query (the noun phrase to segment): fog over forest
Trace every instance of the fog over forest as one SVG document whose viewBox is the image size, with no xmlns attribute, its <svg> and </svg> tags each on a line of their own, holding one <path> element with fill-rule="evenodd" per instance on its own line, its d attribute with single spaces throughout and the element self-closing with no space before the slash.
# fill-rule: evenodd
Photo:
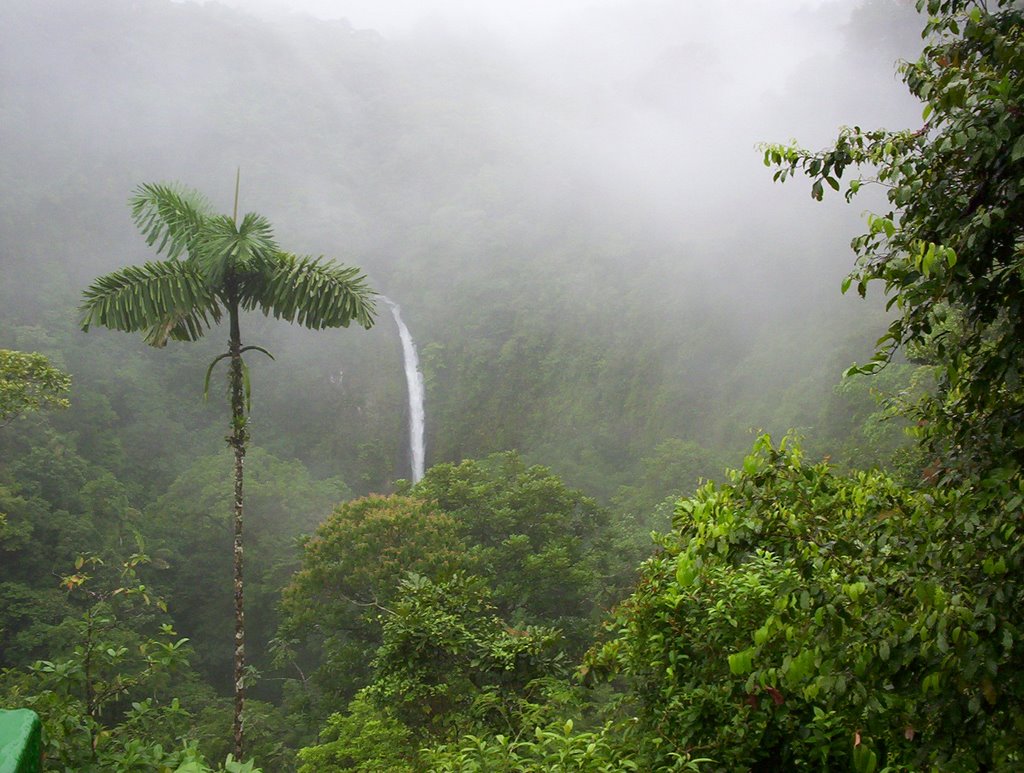
<svg viewBox="0 0 1024 773">
<path fill-rule="evenodd" d="M 324 253 L 364 267 L 375 285 L 401 302 L 428 372 L 428 463 L 514 447 L 586 484 L 589 454 L 622 471 L 666 437 L 694 438 L 725 451 L 744 448 L 752 428 L 813 427 L 849 354 L 862 354 L 871 306 L 836 293 L 851 260 L 844 245 L 861 225 L 860 211 L 833 202 L 818 206 L 797 186 L 774 186 L 755 146 L 794 137 L 818 147 L 845 123 L 911 126 L 919 119 L 894 76 L 895 61 L 920 47 L 916 16 L 907 3 L 622 3 L 389 5 L 387 14 L 369 4 L 346 6 L 254 3 L 253 13 L 216 3 L 30 3 L 17 0 L 4 8 L 5 198 L 4 263 L 60 265 L 74 288 L 100 271 L 148 257 L 121 203 L 139 181 L 176 180 L 205 192 L 224 210 L 230 205 L 236 167 L 242 169 L 242 207 L 268 214 L 283 241 L 299 252 Z M 340 413 L 370 411 L 380 422 L 338 421 L 343 446 L 376 445 L 387 472 L 357 464 L 324 438 L 330 460 L 283 439 L 284 449 L 328 471 L 384 482 L 402 471 L 400 422 L 386 418 L 400 408 L 401 373 L 392 331 L 383 323 L 364 341 L 350 334 L 311 339 L 289 331 L 269 333 L 317 350 L 296 384 L 277 375 L 296 372 L 297 352 L 259 374 L 266 411 L 295 391 L 328 389 L 326 375 L 340 369 L 350 376 Z M 568 411 L 556 403 L 569 390 L 578 405 Z M 780 395 L 803 389 L 780 410 Z M 9 309 L 28 300 L 19 287 Z M 288 417 L 322 426 L 324 417 Z M 622 384 L 641 370 L 643 385 Z M 43 213 L 60 212 L 60 230 Z"/>
<path fill-rule="evenodd" d="M 7 704 L 42 714 L 47 769 L 246 773 L 238 754 L 270 772 L 544 770 L 567 749 L 597 770 L 1019 770 L 1021 624 L 1024 553 L 1016 530 L 1024 497 L 1020 170 L 1024 161 L 1019 2 L 935 1 L 930 23 L 911 0 L 220 0 L 0 0 L 0 749 Z M 771 148 L 771 142 L 830 149 L 845 126 L 899 130 L 823 158 Z M 409 434 L 415 347 L 425 396 L 425 458 Z M 894 357 L 877 376 L 843 372 L 890 340 Z M 359 269 L 372 291 L 316 260 L 321 255 Z M 882 178 L 861 183 L 852 167 L 870 161 Z M 851 271 L 872 290 L 840 292 Z M 245 620 L 241 614 L 244 499 Z"/>
<path fill-rule="evenodd" d="M 812 147 L 825 143 L 843 123 L 913 126 L 920 116 L 894 76 L 894 63 L 919 47 L 918 19 L 905 2 L 741 3 L 616 2 L 502 6 L 495 4 L 376 6 L 308 6 L 323 19 L 267 3 L 234 7 L 163 0 L 11 0 L 0 11 L 1 259 L 0 346 L 43 352 L 74 376 L 73 410 L 53 418 L 86 460 L 117 475 L 138 510 L 168 508 L 198 460 L 223 448 L 224 401 L 200 399 L 205 365 L 223 348 L 219 329 L 200 342 L 156 351 L 123 334 L 76 329 L 80 291 L 95 275 L 154 257 L 131 222 L 125 201 L 142 181 L 176 181 L 205 192 L 220 211 L 230 211 L 236 170 L 241 168 L 241 208 L 268 215 L 282 244 L 299 253 L 325 254 L 364 268 L 373 286 L 399 302 L 420 352 L 426 378 L 427 465 L 514 449 L 603 501 L 638 509 L 737 461 L 758 429 L 802 431 L 810 449 L 854 459 L 864 444 L 856 433 L 874 405 L 867 391 L 836 393 L 840 374 L 884 328 L 879 302 L 839 296 L 838 285 L 852 263 L 846 243 L 862 226 L 861 209 L 811 201 L 802 187 L 773 185 L 756 144 L 796 137 Z M 244 322 L 245 341 L 267 347 L 278 359 L 253 363 L 253 443 L 277 460 L 297 460 L 315 478 L 356 494 L 389 490 L 409 474 L 403 370 L 397 332 L 383 306 L 374 329 L 311 333 L 256 315 Z M 331 495 L 321 492 L 292 512 L 303 531 L 320 521 Z M 256 504 L 251 534 L 284 544 L 293 535 L 265 526 Z"/>
</svg>

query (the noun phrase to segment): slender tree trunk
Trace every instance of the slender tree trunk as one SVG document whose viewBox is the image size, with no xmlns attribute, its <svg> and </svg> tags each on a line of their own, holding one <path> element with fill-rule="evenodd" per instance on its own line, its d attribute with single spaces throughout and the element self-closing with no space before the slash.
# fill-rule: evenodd
<svg viewBox="0 0 1024 773">
<path fill-rule="evenodd" d="M 243 751 L 243 735 L 242 716 L 244 707 L 245 637 L 243 591 L 243 544 L 242 537 L 243 515 L 243 469 L 248 437 L 241 354 L 241 346 L 237 302 L 232 302 L 230 310 L 230 338 L 229 342 L 230 364 L 229 376 L 231 408 L 231 433 L 226 439 L 234 451 L 234 504 L 233 585 L 235 618 L 233 679 L 234 683 L 234 710 L 233 729 L 235 758 L 241 760 Z"/>
</svg>

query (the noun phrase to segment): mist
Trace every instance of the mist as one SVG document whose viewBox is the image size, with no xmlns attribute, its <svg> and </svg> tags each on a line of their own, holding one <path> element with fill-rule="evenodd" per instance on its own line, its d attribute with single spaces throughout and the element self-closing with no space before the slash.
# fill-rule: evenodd
<svg viewBox="0 0 1024 773">
<path fill-rule="evenodd" d="M 324 253 L 364 267 L 375 286 L 399 302 L 424 357 L 429 463 L 515 446 L 583 483 L 595 452 L 613 466 L 641 455 L 665 436 L 696 437 L 724 447 L 741 447 L 754 427 L 813 426 L 815 409 L 777 415 L 778 394 L 808 384 L 806 407 L 826 402 L 847 358 L 864 353 L 883 323 L 876 303 L 839 296 L 838 284 L 850 266 L 849 239 L 858 232 L 869 196 L 850 209 L 837 200 L 817 205 L 800 184 L 773 185 L 757 143 L 795 138 L 812 147 L 825 144 L 842 124 L 913 126 L 920 118 L 894 73 L 896 59 L 917 56 L 919 23 L 911 3 L 901 2 L 569 2 L 553 3 L 173 2 L 162 0 L 92 4 L 70 0 L 14 1 L 3 8 L 3 82 L 4 252 L 8 314 L 23 327 L 39 325 L 26 286 L 46 286 L 68 306 L 47 312 L 69 331 L 76 289 L 97 273 L 150 258 L 122 202 L 142 180 L 177 180 L 206 192 L 223 211 L 230 207 L 236 169 L 241 168 L 242 209 L 265 212 L 277 226 L 279 239 L 297 252 Z M 396 338 L 379 327 L 362 340 L 348 334 L 325 340 L 255 321 L 258 331 L 291 351 L 291 365 L 266 365 L 268 382 L 300 369 L 306 388 L 335 396 L 348 443 L 384 442 L 387 469 L 368 476 L 383 485 L 403 468 L 401 359 Z M 271 442 L 326 472 L 357 469 L 331 445 L 308 448 L 268 415 Z M 577 417 L 558 403 L 580 378 L 588 382 Z M 654 388 L 632 394 L 626 413 L 618 403 L 638 370 Z M 265 410 L 277 415 L 289 389 L 280 386 Z M 327 379 L 341 367 L 351 376 L 339 391 Z M 596 414 L 608 425 L 588 430 Z"/>
<path fill-rule="evenodd" d="M 3 0 L 0 11 L 0 348 L 42 353 L 73 378 L 69 408 L 0 427 L 0 502 L 13 513 L 0 541 L 18 551 L 15 601 L 0 609 L 0 667 L 51 657 L 46 631 L 64 618 L 55 584 L 86 551 L 117 557 L 136 546 L 154 557 L 152 586 L 166 593 L 176 627 L 195 649 L 189 686 L 211 758 L 224 759 L 223 698 L 233 692 L 231 536 L 232 466 L 223 446 L 232 417 L 221 362 L 228 331 L 216 325 L 197 341 L 150 348 L 136 335 L 81 326 L 82 291 L 101 274 L 163 258 L 134 225 L 126 202 L 140 183 L 174 182 L 203 192 L 218 212 L 240 211 L 265 214 L 282 249 L 359 266 L 380 297 L 374 327 L 311 330 L 251 311 L 230 346 L 265 348 L 273 360 L 246 348 L 251 381 L 246 477 L 247 662 L 267 675 L 252 690 L 266 718 L 269 770 L 277 770 L 368 682 L 380 631 L 350 627 L 378 609 L 376 596 L 340 617 L 338 661 L 300 654 L 331 677 L 318 697 L 270 655 L 281 642 L 282 591 L 295 580 L 305 536 L 338 521 L 346 507 L 385 508 L 366 523 L 387 533 L 384 559 L 375 552 L 379 535 L 337 540 L 363 551 L 354 568 L 389 571 L 390 593 L 414 562 L 419 527 L 440 558 L 478 555 L 465 527 L 510 561 L 503 594 L 538 593 L 555 611 L 532 622 L 566 629 L 581 654 L 591 625 L 631 587 L 654 530 L 669 530 L 673 500 L 741 462 L 757 433 L 801 433 L 808 456 L 864 469 L 884 464 L 906 437 L 870 423 L 878 408 L 867 384 L 838 385 L 848 364 L 866 358 L 887 323 L 882 296 L 848 297 L 839 292 L 866 209 L 887 207 L 881 191 L 866 190 L 851 207 L 836 196 L 817 204 L 801 181 L 774 185 L 758 145 L 795 139 L 809 147 L 826 146 L 843 124 L 918 128 L 921 114 L 894 72 L 898 59 L 918 56 L 921 24 L 909 0 L 737 0 L 726 4 L 675 0 L 564 0 L 560 2 L 183 0 Z M 467 499 L 458 517 L 402 496 L 444 478 Z M 563 585 L 582 565 L 589 579 L 566 596 Z M 522 627 L 515 601 L 500 636 Z M 569 595 L 581 601 L 567 619 L 558 610 Z M 34 598 L 51 612 L 37 622 Z"/>
</svg>

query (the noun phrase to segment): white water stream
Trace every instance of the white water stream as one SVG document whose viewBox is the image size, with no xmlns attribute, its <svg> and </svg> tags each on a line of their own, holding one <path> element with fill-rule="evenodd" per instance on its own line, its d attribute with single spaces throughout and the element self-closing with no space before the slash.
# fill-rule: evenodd
<svg viewBox="0 0 1024 773">
<path fill-rule="evenodd" d="M 380 297 L 388 305 L 399 330 L 403 353 L 404 367 L 408 390 L 409 412 L 409 441 L 413 484 L 423 478 L 425 457 L 424 434 L 425 408 L 424 403 L 424 385 L 415 344 L 408 329 L 401 318 L 400 306 L 385 296 Z"/>
</svg>

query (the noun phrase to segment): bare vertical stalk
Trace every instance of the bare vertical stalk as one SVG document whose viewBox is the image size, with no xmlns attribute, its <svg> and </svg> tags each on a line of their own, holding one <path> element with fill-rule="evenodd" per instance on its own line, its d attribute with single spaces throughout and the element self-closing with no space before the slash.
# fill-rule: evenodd
<svg viewBox="0 0 1024 773">
<path fill-rule="evenodd" d="M 230 361 L 231 433 L 226 440 L 233 449 L 235 458 L 234 503 L 233 584 L 235 623 L 234 644 L 234 716 L 233 720 L 234 756 L 241 760 L 243 751 L 243 726 L 242 721 L 245 697 L 245 636 L 243 590 L 243 486 L 244 460 L 248 437 L 246 423 L 238 305 L 233 298 L 230 309 L 230 334 L 229 345 Z"/>
<path fill-rule="evenodd" d="M 236 182 L 233 212 L 233 221 L 237 226 L 238 218 L 238 206 L 240 182 L 240 166 L 236 170 Z"/>
<path fill-rule="evenodd" d="M 233 734 L 235 759 L 242 760 L 244 735 L 243 720 L 245 697 L 245 638 L 243 576 L 243 500 L 244 460 L 246 451 L 247 437 L 238 304 L 232 292 L 230 312 L 229 352 L 230 356 L 230 382 L 232 417 L 231 421 L 232 433 L 227 440 L 234 450 L 235 461 L 233 537 L 233 586 L 235 621 L 233 669 L 234 696 Z M 233 211 L 233 221 L 237 228 L 240 179 L 240 166 L 236 171 L 236 181 Z"/>
</svg>

